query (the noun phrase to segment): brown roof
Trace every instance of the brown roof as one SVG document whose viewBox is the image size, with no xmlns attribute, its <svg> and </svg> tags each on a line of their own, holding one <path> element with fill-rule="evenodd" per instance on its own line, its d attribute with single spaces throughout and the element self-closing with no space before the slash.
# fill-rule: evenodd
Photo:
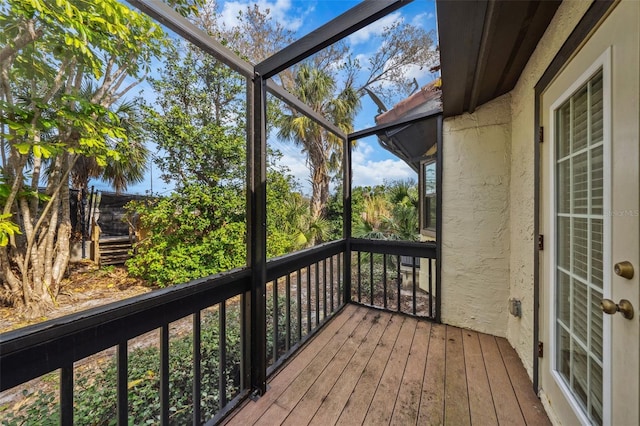
<svg viewBox="0 0 640 426">
<path fill-rule="evenodd" d="M 439 78 L 422 87 L 422 88 L 407 98 L 401 101 L 391 109 L 375 117 L 376 124 L 378 125 L 392 122 L 397 120 L 416 108 L 431 101 L 437 102 L 437 106 L 440 106 L 441 90 L 441 81 Z"/>
</svg>

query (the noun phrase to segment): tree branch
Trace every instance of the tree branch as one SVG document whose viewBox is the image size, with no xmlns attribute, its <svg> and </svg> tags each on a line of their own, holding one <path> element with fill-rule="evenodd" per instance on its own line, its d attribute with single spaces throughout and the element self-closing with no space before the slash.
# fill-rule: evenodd
<svg viewBox="0 0 640 426">
<path fill-rule="evenodd" d="M 34 20 L 29 20 L 25 22 L 24 30 L 10 42 L 5 45 L 0 51 L 0 63 L 3 63 L 22 49 L 42 36 L 44 32 L 43 27 L 37 28 L 36 29 Z"/>
</svg>

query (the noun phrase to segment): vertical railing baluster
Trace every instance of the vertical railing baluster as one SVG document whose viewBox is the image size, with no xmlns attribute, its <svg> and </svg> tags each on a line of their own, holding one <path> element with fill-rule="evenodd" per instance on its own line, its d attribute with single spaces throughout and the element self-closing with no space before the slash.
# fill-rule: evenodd
<svg viewBox="0 0 640 426">
<path fill-rule="evenodd" d="M 335 289 L 334 282 L 334 266 L 333 268 L 334 262 L 333 263 L 334 257 L 335 256 L 331 256 L 329 259 L 329 265 L 330 271 L 329 269 L 330 283 L 330 308 L 331 313 L 333 313 L 335 309 L 334 304 L 334 293 Z"/>
<path fill-rule="evenodd" d="M 73 425 L 74 421 L 73 405 L 74 393 L 73 384 L 74 386 L 74 381 L 73 377 L 74 371 L 73 362 L 69 365 L 65 366 L 60 369 L 60 424 L 64 426 L 69 425 Z"/>
<path fill-rule="evenodd" d="M 297 292 L 297 318 L 298 324 L 297 331 L 298 335 L 297 342 L 300 342 L 302 337 L 302 306 L 301 283 L 301 275 L 302 271 L 299 269 L 297 272 L 296 286 Z"/>
<path fill-rule="evenodd" d="M 370 268 L 370 274 L 369 278 L 370 282 L 370 303 L 373 307 L 374 303 L 374 254 L 375 253 L 371 252 L 369 258 L 370 256 L 369 264 Z"/>
<path fill-rule="evenodd" d="M 383 296 L 384 300 L 383 305 L 386 310 L 387 306 L 387 255 L 383 253 Z"/>
<path fill-rule="evenodd" d="M 241 308 L 241 318 L 240 322 L 241 338 L 240 352 L 241 366 L 240 364 L 241 386 L 242 390 L 250 389 L 252 385 L 251 375 L 252 373 L 252 364 L 253 358 L 251 350 L 252 340 L 252 322 L 251 318 L 252 312 L 252 302 L 251 291 L 243 293 L 240 297 Z"/>
<path fill-rule="evenodd" d="M 226 331 L 226 302 L 224 301 L 219 304 L 219 322 L 218 326 L 219 330 L 219 363 L 218 367 L 219 371 L 219 385 L 218 389 L 219 395 L 219 407 L 221 411 L 227 405 L 227 391 L 226 393 L 227 385 L 226 375 L 227 353 L 226 346 L 227 342 Z"/>
<path fill-rule="evenodd" d="M 339 307 L 340 307 L 342 303 L 342 299 L 341 294 L 343 290 L 342 287 L 342 276 L 341 259 L 343 254 L 342 253 L 337 255 L 337 285 L 338 289 L 337 298 L 337 303 Z"/>
<path fill-rule="evenodd" d="M 432 259 L 428 259 L 428 284 L 429 292 L 428 296 L 429 306 L 429 317 L 433 319 L 433 313 L 432 292 Z"/>
<path fill-rule="evenodd" d="M 361 279 L 362 275 L 361 270 L 361 253 L 359 250 L 357 253 L 357 259 L 358 267 L 357 265 L 358 277 L 358 302 L 361 303 Z"/>
<path fill-rule="evenodd" d="M 286 333 L 285 346 L 285 350 L 288 351 L 291 345 L 291 320 L 290 311 L 291 305 L 290 307 L 291 301 L 291 287 L 290 274 L 287 274 L 286 279 L 286 296 L 285 294 L 286 299 L 285 316 Z"/>
<path fill-rule="evenodd" d="M 117 356 L 117 423 L 120 426 L 128 426 L 128 346 L 126 341 L 119 344 L 118 343 L 116 356 Z"/>
<path fill-rule="evenodd" d="M 397 311 L 400 312 L 401 310 L 401 269 L 400 271 L 401 263 L 401 259 L 400 255 L 397 255 L 396 270 L 397 275 L 396 279 L 397 289 Z"/>
<path fill-rule="evenodd" d="M 273 361 L 274 365 L 278 358 L 278 338 L 279 320 L 278 287 L 277 288 L 278 279 L 277 278 L 272 282 L 273 294 L 273 355 Z"/>
<path fill-rule="evenodd" d="M 327 315 L 327 276 L 326 259 L 323 259 L 322 262 L 323 287 L 323 318 L 326 319 Z"/>
<path fill-rule="evenodd" d="M 166 324 L 161 327 L 160 358 L 160 422 L 162 426 L 167 426 L 169 423 L 169 409 L 170 407 L 169 394 L 169 326 L 170 325 Z"/>
<path fill-rule="evenodd" d="M 193 395 L 193 410 L 192 417 L 194 425 L 201 425 L 201 353 L 201 312 L 198 311 L 193 314 L 192 322 L 193 320 L 193 376 L 193 387 L 192 391 Z"/>
<path fill-rule="evenodd" d="M 320 320 L 320 296 L 319 281 L 320 277 L 319 270 L 319 262 L 316 262 L 315 265 L 315 323 L 318 327 Z"/>
<path fill-rule="evenodd" d="M 412 257 L 412 274 L 413 284 L 412 288 L 413 308 L 413 315 L 416 315 L 416 302 L 417 304 L 416 297 L 416 283 L 416 257 Z"/>
<path fill-rule="evenodd" d="M 311 267 L 310 265 L 306 267 L 307 283 L 307 333 L 308 335 L 311 331 L 312 320 L 311 313 Z"/>
</svg>

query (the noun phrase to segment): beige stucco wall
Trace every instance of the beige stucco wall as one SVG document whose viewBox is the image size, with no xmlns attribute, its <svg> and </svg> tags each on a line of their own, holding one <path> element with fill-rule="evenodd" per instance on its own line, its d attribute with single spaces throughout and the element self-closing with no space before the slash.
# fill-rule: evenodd
<svg viewBox="0 0 640 426">
<path fill-rule="evenodd" d="M 590 6 L 589 1 L 564 1 L 560 6 L 547 30 L 538 45 L 511 94 L 511 117 L 512 129 L 511 133 L 510 186 L 509 197 L 510 248 L 509 269 L 510 297 L 521 299 L 523 314 L 522 319 L 508 315 L 507 337 L 518 353 L 531 377 L 533 372 L 533 287 L 535 245 L 534 226 L 535 208 L 534 204 L 535 142 L 535 98 L 534 87 L 565 41 Z"/>
<path fill-rule="evenodd" d="M 535 135 L 535 86 L 565 41 L 588 9 L 591 2 L 580 0 L 565 0 L 559 8 L 513 90 L 509 94 L 481 106 L 473 113 L 445 119 L 443 129 L 443 188 L 442 225 L 443 231 L 442 254 L 442 320 L 446 323 L 506 337 L 515 348 L 530 376 L 533 374 L 533 312 L 535 237 L 534 233 Z M 508 314 L 508 301 L 511 297 L 522 301 L 522 318 L 517 318 Z"/>
<path fill-rule="evenodd" d="M 479 107 L 474 113 L 446 119 L 443 125 L 442 248 L 441 265 L 442 284 L 441 289 L 442 319 L 445 323 L 505 337 L 507 330 L 509 287 L 509 191 L 511 128 L 510 94 Z"/>
</svg>

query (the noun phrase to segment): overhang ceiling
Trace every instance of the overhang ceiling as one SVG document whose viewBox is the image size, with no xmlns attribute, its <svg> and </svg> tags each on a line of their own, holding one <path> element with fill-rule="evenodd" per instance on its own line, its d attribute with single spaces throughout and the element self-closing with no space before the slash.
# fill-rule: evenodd
<svg viewBox="0 0 640 426">
<path fill-rule="evenodd" d="M 376 133 L 381 146 L 401 159 L 415 171 L 418 172 L 421 162 L 431 151 L 436 146 L 438 135 L 438 118 L 441 114 L 440 91 L 436 83 L 432 82 L 396 105 L 390 110 L 375 117 L 378 126 L 401 121 L 410 121 L 406 124 L 395 127 Z M 425 117 L 414 121 L 413 117 Z"/>
<path fill-rule="evenodd" d="M 479 0 L 475 1 L 463 0 L 436 0 L 441 68 L 443 113 L 444 117 L 459 115 L 465 112 L 472 112 L 479 106 L 512 90 L 525 66 L 561 2 L 556 0 L 537 1 L 533 0 Z"/>
</svg>

